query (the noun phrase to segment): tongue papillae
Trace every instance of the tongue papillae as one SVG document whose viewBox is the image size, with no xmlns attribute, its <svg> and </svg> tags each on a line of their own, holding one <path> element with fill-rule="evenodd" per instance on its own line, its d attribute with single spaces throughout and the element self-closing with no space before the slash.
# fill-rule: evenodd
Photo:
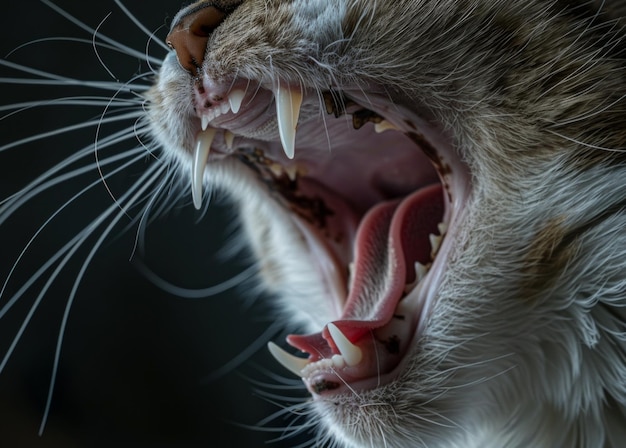
<svg viewBox="0 0 626 448">
<path fill-rule="evenodd" d="M 310 354 L 306 367 L 301 372 L 312 392 L 320 393 L 340 387 L 341 383 L 373 377 L 389 372 L 399 363 L 413 333 L 420 309 L 419 305 L 403 306 L 406 287 L 417 282 L 416 263 L 427 265 L 431 260 L 431 246 L 429 236 L 438 232 L 438 226 L 444 213 L 443 188 L 439 185 L 431 185 L 415 192 L 403 199 L 382 203 L 370 210 L 363 219 L 357 231 L 353 272 L 348 298 L 341 319 L 332 323 L 319 333 L 311 335 L 290 335 L 287 340 L 291 345 Z M 329 363 L 330 359 L 346 350 L 345 345 L 353 345 L 356 352 L 356 361 Z M 337 328 L 344 335 L 344 343 L 337 340 L 343 338 L 337 332 Z"/>
</svg>

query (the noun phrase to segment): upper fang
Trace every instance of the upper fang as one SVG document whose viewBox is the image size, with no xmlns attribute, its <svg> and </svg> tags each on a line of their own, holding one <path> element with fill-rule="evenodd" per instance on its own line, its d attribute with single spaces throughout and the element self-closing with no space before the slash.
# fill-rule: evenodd
<svg viewBox="0 0 626 448">
<path fill-rule="evenodd" d="M 289 159 L 293 159 L 295 152 L 295 144 L 296 128 L 299 116 L 303 96 L 301 91 L 282 87 L 278 87 L 275 92 L 275 96 L 277 117 L 278 128 L 282 145 L 285 153 Z"/>
<path fill-rule="evenodd" d="M 196 209 L 200 209 L 202 204 L 202 191 L 204 175 L 204 171 L 209 157 L 211 146 L 217 130 L 214 128 L 209 128 L 198 134 L 197 142 L 192 161 L 192 196 L 194 205 Z"/>
</svg>

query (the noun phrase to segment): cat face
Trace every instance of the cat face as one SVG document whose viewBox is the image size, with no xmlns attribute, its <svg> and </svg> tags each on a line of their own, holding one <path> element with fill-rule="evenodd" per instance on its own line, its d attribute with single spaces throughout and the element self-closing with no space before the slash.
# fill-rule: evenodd
<svg viewBox="0 0 626 448">
<path fill-rule="evenodd" d="M 624 147 L 623 72 L 615 30 L 589 8 L 560 7 L 547 2 L 495 2 L 326 0 L 328 1 L 199 1 L 185 8 L 174 18 L 167 42 L 173 48 L 148 96 L 151 133 L 190 180 L 195 206 L 200 208 L 207 189 L 225 191 L 239 208 L 245 236 L 258 259 L 262 283 L 274 294 L 278 311 L 299 329 L 287 342 L 309 356 L 296 358 L 273 344 L 270 349 L 284 366 L 303 378 L 329 441 L 355 446 L 514 446 L 600 446 L 610 432 L 604 400 L 615 401 L 620 413 L 626 394 L 621 298 L 625 292 L 622 250 L 626 241 L 621 210 L 626 194 L 618 188 L 621 154 L 610 150 Z"/>
</svg>

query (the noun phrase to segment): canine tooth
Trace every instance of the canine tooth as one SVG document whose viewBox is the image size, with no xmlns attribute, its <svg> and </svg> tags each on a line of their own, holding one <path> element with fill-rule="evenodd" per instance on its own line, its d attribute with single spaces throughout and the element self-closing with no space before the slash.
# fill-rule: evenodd
<svg viewBox="0 0 626 448">
<path fill-rule="evenodd" d="M 298 376 L 302 377 L 302 371 L 309 363 L 308 359 L 300 358 L 293 355 L 287 352 L 283 349 L 274 343 L 270 341 L 268 344 L 268 348 L 270 352 L 277 361 L 284 367 L 292 372 Z"/>
<path fill-rule="evenodd" d="M 431 234 L 429 234 L 429 238 L 431 247 L 431 256 L 434 257 L 434 256 L 438 251 L 442 240 L 442 236 Z"/>
<path fill-rule="evenodd" d="M 443 223 L 439 223 L 438 225 L 438 229 L 441 236 L 442 235 L 446 234 L 447 230 L 447 224 Z"/>
<path fill-rule="evenodd" d="M 225 129 L 224 134 L 224 138 L 227 149 L 232 150 L 235 136 L 231 131 Z"/>
<path fill-rule="evenodd" d="M 349 366 L 355 366 L 362 360 L 362 352 L 360 348 L 352 343 L 341 331 L 337 326 L 330 322 L 327 327 L 333 340 L 345 362 Z"/>
<path fill-rule="evenodd" d="M 388 130 L 398 130 L 398 128 L 390 122 L 386 120 L 382 120 L 381 122 L 377 123 L 375 123 L 374 128 L 376 133 L 382 133 Z"/>
<path fill-rule="evenodd" d="M 229 93 L 228 98 L 231 110 L 235 115 L 239 111 L 243 100 L 245 95 L 245 91 L 238 89 L 234 89 Z"/>
<path fill-rule="evenodd" d="M 210 117 L 208 114 L 203 114 L 201 119 L 201 123 L 202 131 L 206 131 L 207 128 L 211 118 Z"/>
<path fill-rule="evenodd" d="M 282 87 L 277 87 L 275 95 L 277 119 L 280 137 L 284 152 L 289 159 L 293 159 L 295 152 L 295 142 L 296 130 L 300 109 L 302 102 L 302 92 L 295 90 Z"/>
<path fill-rule="evenodd" d="M 192 196 L 194 205 L 196 209 L 200 209 L 202 204 L 203 186 L 203 178 L 204 172 L 211 148 L 211 145 L 217 130 L 213 128 L 208 128 L 208 129 L 199 133 L 195 151 L 194 151 L 192 163 Z"/>
</svg>

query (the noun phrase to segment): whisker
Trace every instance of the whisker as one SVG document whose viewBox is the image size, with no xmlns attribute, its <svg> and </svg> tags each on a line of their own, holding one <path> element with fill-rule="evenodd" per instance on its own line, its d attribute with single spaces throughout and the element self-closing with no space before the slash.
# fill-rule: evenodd
<svg viewBox="0 0 626 448">
<path fill-rule="evenodd" d="M 175 285 L 167 281 L 154 272 L 141 261 L 135 258 L 132 263 L 137 269 L 157 287 L 173 295 L 189 299 L 199 299 L 218 295 L 228 290 L 233 288 L 250 279 L 256 274 L 257 268 L 254 266 L 248 267 L 234 276 L 216 285 L 204 288 L 194 289 L 189 289 Z"/>
<path fill-rule="evenodd" d="M 53 106 L 62 106 L 60 107 L 75 106 L 102 107 L 110 104 L 116 108 L 121 107 L 135 108 L 140 102 L 135 99 L 121 99 L 117 98 L 111 103 L 110 97 L 86 96 L 76 96 L 72 97 L 65 97 L 48 100 L 40 100 L 9 104 L 0 106 L 0 112 L 12 111 L 0 117 L 0 121 L 8 118 L 14 115 L 27 110 L 35 108 Z"/>
<path fill-rule="evenodd" d="M 0 66 L 3 66 L 43 78 L 44 79 L 34 79 L 24 78 L 4 77 L 0 78 L 0 82 L 7 84 L 34 85 L 70 86 L 89 87 L 96 88 L 101 90 L 118 91 L 121 84 L 111 81 L 95 81 L 76 79 L 54 74 L 2 59 L 0 59 Z M 135 90 L 139 90 L 144 91 L 149 89 L 151 85 L 135 85 L 125 91 L 131 93 Z"/>
<path fill-rule="evenodd" d="M 47 225 L 67 207 L 76 200 L 83 196 L 89 190 L 100 184 L 101 180 L 97 180 L 88 185 L 63 204 L 49 217 L 45 221 L 33 235 L 24 247 L 14 263 L 6 278 L 0 291 L 0 299 L 4 294 L 5 290 L 21 260 L 32 244 Z M 67 180 L 75 179 L 77 175 L 94 170 L 94 164 L 92 164 L 61 176 L 56 177 L 47 183 L 29 192 L 35 195 Z M 143 157 L 143 151 L 137 149 L 106 160 L 106 164 L 115 162 L 119 159 L 126 158 L 141 152 L 141 155 L 131 160 L 106 175 L 111 177 L 141 160 Z M 5 219 L 14 211 L 9 209 L 4 218 Z M 4 216 L 5 212 L 0 209 L 0 213 Z M 0 319 L 1 319 L 4 312 L 0 312 Z M 30 198 L 24 201 L 25 204 Z"/>
<path fill-rule="evenodd" d="M 275 322 L 268 326 L 265 330 L 258 338 L 232 359 L 203 379 L 203 383 L 208 383 L 214 381 L 235 369 L 266 345 L 269 340 L 279 331 L 282 326 L 279 322 Z"/>
<path fill-rule="evenodd" d="M 108 118 L 93 120 L 88 121 L 71 125 L 50 131 L 38 134 L 28 137 L 0 146 L 0 152 L 23 145 L 45 139 L 54 136 L 63 134 L 82 129 L 87 128 L 101 124 L 109 123 L 113 123 L 130 119 L 136 119 L 142 116 L 141 112 L 137 111 L 133 111 L 125 114 L 113 116 Z"/>
<path fill-rule="evenodd" d="M 105 49 L 129 56 L 125 49 L 112 45 L 101 42 L 95 42 L 91 39 L 62 36 L 57 37 L 50 37 L 31 40 L 16 47 L 5 56 L 5 60 L 9 58 L 14 54 L 27 47 L 43 43 L 59 42 L 58 43 L 68 42 L 93 45 L 97 45 L 100 49 Z M 163 61 L 160 59 L 144 53 L 141 59 L 150 64 L 159 65 Z"/>
<path fill-rule="evenodd" d="M 0 202 L 0 224 L 2 224 L 13 212 L 39 193 L 54 185 L 72 177 L 91 171 L 95 168 L 95 165 L 79 168 L 72 172 L 54 179 L 44 185 L 45 181 L 84 157 L 91 155 L 92 147 L 91 145 L 78 151 L 74 154 L 51 168 L 31 182 L 19 192 L 11 196 L 10 200 Z M 127 128 L 114 134 L 101 141 L 101 147 L 110 146 L 125 141 L 129 137 Z M 109 156 L 107 163 L 116 161 L 125 158 L 125 154 Z M 142 152 L 139 148 L 135 151 Z"/>
<path fill-rule="evenodd" d="M 126 210 L 121 210 L 115 216 L 101 234 L 84 260 L 83 265 L 78 273 L 66 304 L 58 336 L 53 365 L 52 375 L 50 381 L 49 390 L 44 413 L 39 430 L 41 436 L 46 425 L 52 401 L 54 387 L 58 370 L 61 349 L 65 330 L 68 320 L 70 310 L 76 296 L 78 288 L 91 261 L 107 237 L 117 224 L 126 214 Z M 135 193 L 127 202 L 127 208 L 136 202 L 162 173 L 166 167 L 162 165 L 154 165 L 145 172 L 127 192 L 121 200 Z M 56 275 L 51 276 L 50 279 L 56 278 L 60 270 L 72 256 L 78 248 L 84 242 L 91 232 L 89 232 L 66 256 L 57 268 Z M 117 204 L 111 206 L 96 220 L 97 225 L 92 227 L 94 231 L 103 221 L 111 215 L 116 208 Z"/>
<path fill-rule="evenodd" d="M 136 16 L 131 13 L 120 0 L 115 0 L 116 4 L 137 27 L 147 35 L 150 41 L 154 41 L 158 44 L 169 53 L 171 50 L 166 44 L 159 40 L 154 39 L 154 33 L 149 30 L 138 20 Z"/>
<path fill-rule="evenodd" d="M 86 24 L 69 13 L 48 0 L 40 0 L 46 5 L 68 20 L 87 32 L 91 35 L 95 35 L 96 30 Z M 138 51 L 100 32 L 98 35 L 99 39 L 124 51 L 130 56 L 134 56 L 142 60 L 147 56 L 142 52 Z M 159 66 L 162 60 L 155 58 L 150 58 L 152 63 Z"/>
</svg>

